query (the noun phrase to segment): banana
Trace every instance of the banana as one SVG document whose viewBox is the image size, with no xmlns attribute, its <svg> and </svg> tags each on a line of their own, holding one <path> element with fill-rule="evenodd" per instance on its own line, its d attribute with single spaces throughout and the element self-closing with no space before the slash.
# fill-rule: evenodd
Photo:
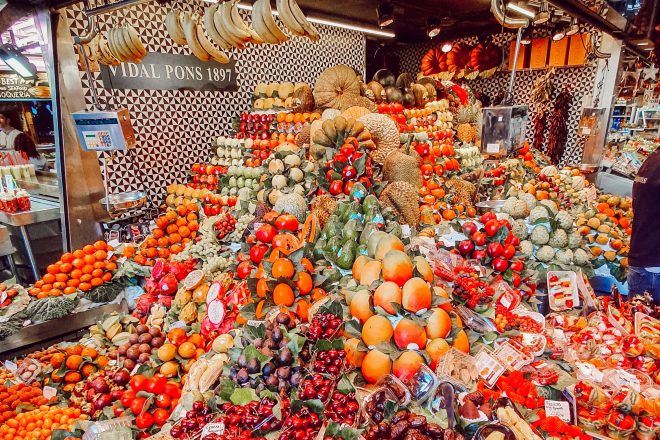
<svg viewBox="0 0 660 440">
<path fill-rule="evenodd" d="M 229 57 L 222 51 L 216 48 L 211 41 L 209 41 L 204 33 L 203 29 L 201 24 L 197 24 L 197 34 L 199 41 L 201 45 L 204 49 L 211 57 L 213 59 L 219 63 L 223 64 L 227 64 L 229 61 Z"/>
<path fill-rule="evenodd" d="M 182 45 L 186 45 L 186 40 L 181 23 L 180 14 L 182 13 L 177 9 L 173 9 L 166 15 L 165 22 L 166 28 L 170 36 L 177 44 Z"/>
<path fill-rule="evenodd" d="M 132 46 L 130 39 L 127 33 L 127 28 L 124 26 L 118 28 L 118 38 L 123 47 L 125 51 L 129 56 L 130 60 L 135 63 L 140 63 L 142 58 L 138 50 Z"/>
<path fill-rule="evenodd" d="M 111 54 L 120 62 L 122 62 L 122 57 L 115 47 L 115 45 L 113 39 L 113 34 L 115 30 L 113 27 L 106 32 L 106 37 L 108 44 L 108 48 Z"/>
<path fill-rule="evenodd" d="M 111 66 L 115 66 L 121 63 L 112 53 L 109 48 L 108 41 L 106 37 L 100 34 L 99 43 L 99 51 L 101 55 L 101 62 Z"/>
<path fill-rule="evenodd" d="M 279 27 L 275 21 L 272 14 L 272 10 L 270 4 L 270 0 L 262 0 L 260 5 L 261 9 L 261 16 L 264 23 L 268 28 L 273 35 L 281 42 L 285 42 L 289 40 L 289 38 Z"/>
<path fill-rule="evenodd" d="M 197 14 L 191 15 L 185 12 L 182 17 L 182 25 L 187 43 L 193 54 L 199 59 L 206 62 L 210 59 L 210 55 L 204 49 L 199 42 L 197 34 Z"/>
<path fill-rule="evenodd" d="M 295 18 L 292 12 L 289 7 L 289 1 L 285 0 L 276 0 L 276 8 L 280 18 L 289 31 L 298 36 L 302 36 L 306 35 L 305 31 Z"/>
<path fill-rule="evenodd" d="M 147 55 L 147 51 L 140 39 L 134 27 L 128 25 L 125 29 L 125 34 L 128 40 L 128 42 L 131 46 L 133 50 L 135 50 L 141 62 L 141 60 Z"/>
<path fill-rule="evenodd" d="M 232 6 L 228 3 L 220 5 L 214 16 L 214 20 L 217 29 L 221 36 L 236 48 L 243 49 L 245 46 L 241 36 L 237 34 L 237 31 L 229 18 L 229 7 Z"/>
<path fill-rule="evenodd" d="M 119 28 L 113 28 L 110 33 L 112 46 L 111 46 L 118 55 L 118 59 L 122 62 L 126 62 L 126 61 L 130 60 L 131 56 L 130 54 L 124 46 L 122 41 L 120 39 L 120 32 L 121 32 Z"/>
<path fill-rule="evenodd" d="M 261 39 L 270 44 L 280 44 L 279 40 L 272 34 L 263 21 L 260 10 L 260 2 L 263 0 L 258 0 L 253 4 L 252 15 L 252 26 Z"/>
<path fill-rule="evenodd" d="M 254 29 L 250 28 L 248 28 L 249 31 L 251 35 L 249 41 L 254 44 L 264 44 L 265 42 L 256 32 Z"/>
<path fill-rule="evenodd" d="M 243 42 L 250 38 L 251 35 L 247 28 L 240 17 L 238 9 L 233 2 L 226 2 L 225 13 L 224 20 L 230 25 L 232 32 Z"/>
<path fill-rule="evenodd" d="M 320 39 L 320 35 L 316 29 L 307 19 L 300 8 L 295 0 L 286 0 L 288 4 L 289 9 L 297 22 L 302 26 L 305 31 L 306 35 L 313 41 L 317 41 Z"/>
<path fill-rule="evenodd" d="M 214 21 L 214 16 L 216 12 L 219 5 L 215 4 L 206 9 L 203 17 L 203 21 L 205 29 L 207 33 L 213 42 L 218 45 L 221 49 L 228 50 L 233 47 L 225 40 L 221 36 L 216 28 Z"/>
<path fill-rule="evenodd" d="M 231 20 L 234 24 L 237 27 L 241 30 L 243 35 L 245 35 L 244 41 L 248 41 L 252 42 L 253 39 L 256 34 L 254 32 L 244 21 L 241 16 L 237 6 L 234 1 L 229 9 L 230 15 L 229 15 Z M 260 41 L 263 42 L 263 40 Z"/>
</svg>

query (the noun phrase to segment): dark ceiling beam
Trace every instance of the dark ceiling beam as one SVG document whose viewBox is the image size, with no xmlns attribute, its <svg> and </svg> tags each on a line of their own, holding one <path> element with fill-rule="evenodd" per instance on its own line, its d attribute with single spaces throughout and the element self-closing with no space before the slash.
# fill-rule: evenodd
<svg viewBox="0 0 660 440">
<path fill-rule="evenodd" d="M 0 34 L 1 34 L 9 30 L 13 24 L 20 20 L 33 14 L 34 10 L 33 6 L 24 2 L 19 3 L 17 2 L 9 2 L 4 5 L 0 11 Z"/>
</svg>

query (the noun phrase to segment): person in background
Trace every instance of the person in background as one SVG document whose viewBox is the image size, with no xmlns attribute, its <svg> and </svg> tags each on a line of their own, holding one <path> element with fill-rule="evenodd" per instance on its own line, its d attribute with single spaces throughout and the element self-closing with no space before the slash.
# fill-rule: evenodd
<svg viewBox="0 0 660 440">
<path fill-rule="evenodd" d="M 634 180 L 632 195 L 633 218 L 631 240 L 630 244 L 628 278 L 629 298 L 635 295 L 642 294 L 646 291 L 652 295 L 655 305 L 660 305 L 660 235 L 658 231 L 660 227 L 660 149 L 652 153 L 641 166 Z"/>
<path fill-rule="evenodd" d="M 28 135 L 15 128 L 20 122 L 17 110 L 7 109 L 0 109 L 0 130 L 2 130 L 0 134 L 0 145 L 9 150 L 13 150 L 21 152 L 37 169 L 42 169 L 47 162 L 41 157 L 32 138 Z"/>
</svg>

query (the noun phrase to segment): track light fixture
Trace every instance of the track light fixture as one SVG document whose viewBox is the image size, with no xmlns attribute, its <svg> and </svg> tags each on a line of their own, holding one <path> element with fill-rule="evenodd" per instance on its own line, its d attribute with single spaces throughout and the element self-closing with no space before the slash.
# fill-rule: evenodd
<svg viewBox="0 0 660 440">
<path fill-rule="evenodd" d="M 519 5 L 513 2 L 509 2 L 507 5 L 507 8 L 513 11 L 523 15 L 529 18 L 533 18 L 536 16 L 535 15 L 534 11 Z"/>
<path fill-rule="evenodd" d="M 554 32 L 552 36 L 552 40 L 555 41 L 559 41 L 563 39 L 566 35 L 566 28 L 564 27 L 557 27 Z"/>
<path fill-rule="evenodd" d="M 11 44 L 0 45 L 0 59 L 6 63 L 9 68 L 24 79 L 28 80 L 36 78 L 36 66 L 28 60 L 28 59 L 21 51 Z"/>
<path fill-rule="evenodd" d="M 394 22 L 394 8 L 391 3 L 386 1 L 379 4 L 377 8 L 377 12 L 378 22 L 379 27 L 386 27 Z"/>
<path fill-rule="evenodd" d="M 543 24 L 549 21 L 551 16 L 548 8 L 548 4 L 546 0 L 543 0 L 540 5 L 539 9 L 533 19 L 533 24 L 538 25 Z"/>
<path fill-rule="evenodd" d="M 530 27 L 526 27 L 523 31 L 522 35 L 521 36 L 520 44 L 524 45 L 528 45 L 531 44 L 532 39 L 532 35 L 531 29 Z"/>
<path fill-rule="evenodd" d="M 453 44 L 449 41 L 445 42 L 444 42 L 441 47 L 441 51 L 444 53 L 448 53 L 452 50 L 453 46 Z"/>
<path fill-rule="evenodd" d="M 577 34 L 579 31 L 579 25 L 576 18 L 573 18 L 570 25 L 569 24 L 565 31 L 566 36 L 571 36 Z"/>
<path fill-rule="evenodd" d="M 427 19 L 427 27 L 426 31 L 429 38 L 433 38 L 440 34 L 441 30 L 440 23 L 438 18 L 434 16 L 429 16 Z"/>
</svg>

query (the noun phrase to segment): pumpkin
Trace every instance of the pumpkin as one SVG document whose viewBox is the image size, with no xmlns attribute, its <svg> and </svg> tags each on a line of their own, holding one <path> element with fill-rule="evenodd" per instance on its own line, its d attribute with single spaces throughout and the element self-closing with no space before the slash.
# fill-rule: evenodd
<svg viewBox="0 0 660 440">
<path fill-rule="evenodd" d="M 372 81 L 367 84 L 368 89 L 365 96 L 375 102 L 381 102 L 384 98 L 384 88 L 378 81 Z M 370 90 L 371 96 L 369 93 Z"/>
<path fill-rule="evenodd" d="M 404 72 L 399 75 L 396 81 L 396 85 L 398 88 L 408 90 L 414 81 L 414 77 L 409 73 Z"/>
<path fill-rule="evenodd" d="M 447 55 L 447 65 L 449 72 L 458 72 L 462 70 L 469 65 L 470 59 L 470 54 L 471 48 L 460 43 L 458 43 L 453 45 L 452 49 Z"/>
<path fill-rule="evenodd" d="M 304 83 L 302 83 L 297 85 L 293 92 L 292 99 L 292 111 L 297 113 L 301 113 L 312 112 L 315 107 L 314 95 L 313 94 L 310 86 Z"/>
<path fill-rule="evenodd" d="M 351 67 L 344 65 L 338 65 L 329 68 L 322 72 L 317 79 L 314 88 L 313 95 L 317 106 L 324 108 L 341 108 L 347 99 L 360 96 L 360 82 L 355 72 Z"/>
<path fill-rule="evenodd" d="M 365 128 L 365 124 L 350 117 L 338 116 L 332 119 L 327 119 L 322 122 L 320 127 L 312 125 L 312 144 L 310 148 L 310 153 L 315 160 L 330 159 L 332 155 L 337 149 L 341 148 L 347 138 L 354 137 L 358 142 L 360 148 L 371 150 L 375 148 L 375 143 L 372 141 L 370 133 Z"/>
<path fill-rule="evenodd" d="M 376 104 L 369 98 L 362 96 L 347 101 L 346 106 L 340 109 L 343 112 L 350 108 L 355 107 L 359 107 L 364 108 L 368 110 L 368 112 L 376 112 L 377 108 Z"/>
<path fill-rule="evenodd" d="M 423 57 L 421 61 L 421 68 L 422 74 L 426 75 L 430 75 L 439 73 L 443 72 L 447 70 L 447 54 L 443 52 L 440 47 L 436 47 L 429 50 Z"/>
<path fill-rule="evenodd" d="M 368 114 L 373 113 L 369 109 L 364 107 L 358 106 L 352 106 L 345 110 L 342 114 L 342 116 L 343 116 L 348 119 L 348 118 L 357 119 Z"/>
<path fill-rule="evenodd" d="M 470 53 L 470 67 L 475 70 L 483 71 L 491 69 L 499 66 L 502 60 L 502 56 L 501 49 L 496 45 L 492 43 L 478 43 Z"/>
</svg>

